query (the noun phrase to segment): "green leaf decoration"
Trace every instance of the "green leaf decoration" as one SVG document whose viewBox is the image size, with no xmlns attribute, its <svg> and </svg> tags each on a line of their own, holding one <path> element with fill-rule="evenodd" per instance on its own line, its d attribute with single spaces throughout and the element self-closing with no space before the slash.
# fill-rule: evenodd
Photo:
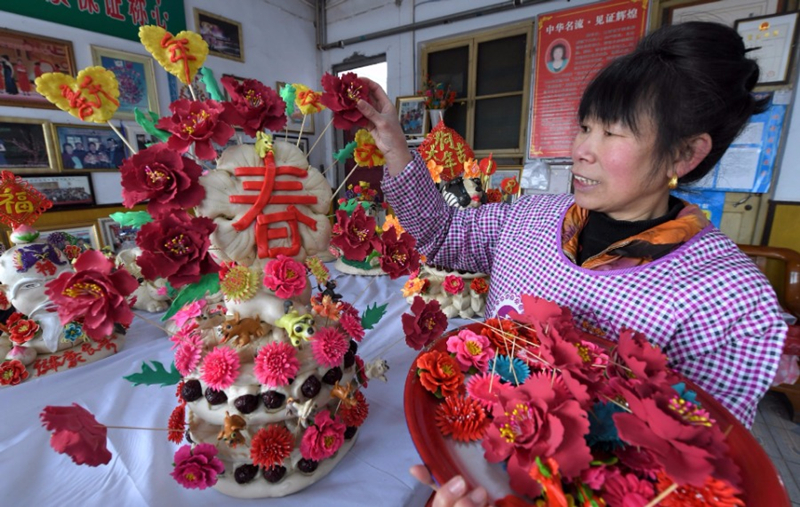
<svg viewBox="0 0 800 507">
<path fill-rule="evenodd" d="M 294 112 L 296 96 L 296 89 L 292 84 L 286 83 L 279 91 L 279 93 L 286 105 L 286 117 L 291 116 Z"/>
<path fill-rule="evenodd" d="M 181 309 L 185 305 L 201 299 L 205 297 L 207 293 L 214 294 L 220 290 L 219 277 L 217 273 L 210 273 L 203 276 L 199 282 L 183 286 L 178 292 L 176 297 L 167 311 L 161 320 L 166 321 Z"/>
<path fill-rule="evenodd" d="M 202 76 L 201 80 L 205 86 L 208 93 L 212 100 L 219 101 L 223 101 L 224 99 L 223 95 L 220 90 L 217 82 L 211 69 L 204 67 L 200 68 L 200 73 Z"/>
<path fill-rule="evenodd" d="M 136 122 L 149 134 L 160 141 L 165 142 L 169 139 L 170 135 L 168 132 L 158 129 L 155 124 L 159 121 L 159 116 L 155 113 L 151 111 L 147 112 L 150 118 L 137 108 L 135 108 L 134 113 Z"/>
<path fill-rule="evenodd" d="M 366 210 L 368 210 L 370 205 L 369 202 L 359 201 L 355 198 L 351 198 L 344 203 L 339 206 L 339 209 L 343 210 L 347 212 L 348 216 L 351 215 L 358 205 L 360 205 Z"/>
<path fill-rule="evenodd" d="M 343 148 L 335 153 L 334 156 L 335 160 L 343 164 L 347 160 L 352 157 L 357 146 L 357 141 L 352 141 Z"/>
<path fill-rule="evenodd" d="M 372 329 L 380 320 L 385 314 L 388 303 L 378 307 L 377 303 L 374 303 L 372 307 L 368 305 L 363 314 L 361 321 L 362 326 L 364 330 Z"/>
<path fill-rule="evenodd" d="M 135 386 L 142 385 L 154 385 L 158 384 L 163 387 L 177 384 L 181 379 L 181 375 L 177 370 L 174 363 L 172 363 L 170 371 L 167 371 L 162 363 L 157 361 L 151 361 L 152 366 L 148 365 L 147 361 L 142 362 L 141 373 L 136 373 L 123 377 Z"/>
<path fill-rule="evenodd" d="M 152 215 L 145 211 L 139 211 L 135 212 L 116 212 L 109 215 L 113 220 L 123 227 L 140 227 L 145 224 L 153 221 Z"/>
</svg>

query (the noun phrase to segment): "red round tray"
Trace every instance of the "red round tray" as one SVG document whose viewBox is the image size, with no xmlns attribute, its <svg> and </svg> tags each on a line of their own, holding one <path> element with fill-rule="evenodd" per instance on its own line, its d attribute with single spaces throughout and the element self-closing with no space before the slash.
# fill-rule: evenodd
<svg viewBox="0 0 800 507">
<path fill-rule="evenodd" d="M 416 369 L 416 359 L 408 372 L 404 393 L 404 407 L 407 424 L 413 441 L 423 461 L 439 484 L 443 484 L 456 475 L 462 475 L 471 488 L 480 485 L 486 487 L 490 492 L 507 489 L 507 476 L 503 476 L 506 484 L 497 484 L 499 473 L 476 473 L 474 463 L 477 451 L 473 449 L 467 455 L 451 452 L 455 449 L 468 449 L 466 445 L 456 443 L 442 435 L 433 421 L 436 406 L 440 401 L 422 387 Z M 767 454 L 749 431 L 717 401 L 690 381 L 683 378 L 688 388 L 696 392 L 698 400 L 723 429 L 732 426 L 727 438 L 732 458 L 739 468 L 742 479 L 742 498 L 746 506 L 754 505 L 776 507 L 791 507 L 791 503 L 781 479 Z M 478 333 L 481 325 L 477 323 L 453 330 L 436 340 L 424 352 L 435 350 L 446 352 L 446 339 L 465 327 Z M 610 345 L 609 341 L 585 333 L 584 338 L 604 346 Z"/>
</svg>

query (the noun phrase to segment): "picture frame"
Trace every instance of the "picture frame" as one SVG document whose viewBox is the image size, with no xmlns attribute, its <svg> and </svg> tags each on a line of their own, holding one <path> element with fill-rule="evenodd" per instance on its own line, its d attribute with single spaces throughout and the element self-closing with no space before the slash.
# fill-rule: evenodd
<svg viewBox="0 0 800 507">
<path fill-rule="evenodd" d="M 35 90 L 35 78 L 46 72 L 62 72 L 75 77 L 77 72 L 72 42 L 64 40 L 0 28 L 0 82 L 0 105 L 52 109 L 57 107 Z M 14 86 L 8 87 L 13 80 Z M 20 82 L 20 76 L 26 76 Z"/>
<path fill-rule="evenodd" d="M 146 149 L 149 144 L 159 142 L 158 139 L 155 139 L 140 126 L 135 123 L 131 124 L 125 124 L 123 127 L 125 136 L 129 144 L 134 147 L 139 151 Z"/>
<path fill-rule="evenodd" d="M 758 85 L 778 85 L 789 84 L 791 80 L 791 69 L 797 38 L 797 24 L 800 11 L 735 20 L 735 28 L 743 40 L 746 48 L 751 50 L 748 55 L 759 63 L 760 71 Z"/>
<path fill-rule="evenodd" d="M 96 201 L 90 173 L 75 173 L 73 174 L 45 175 L 30 175 L 22 176 L 22 179 L 42 193 L 53 203 L 52 210 L 57 211 L 63 209 L 94 207 Z"/>
<path fill-rule="evenodd" d="M 429 128 L 429 123 L 426 108 L 426 97 L 422 96 L 403 96 L 396 98 L 396 107 L 401 127 L 407 139 L 423 138 L 427 135 Z"/>
<path fill-rule="evenodd" d="M 522 167 L 507 167 L 499 166 L 493 174 L 489 178 L 489 188 L 497 189 L 501 189 L 501 181 L 510 177 L 516 177 L 517 181 L 521 183 L 522 175 Z M 516 193 L 510 196 L 505 196 L 506 202 L 511 202 L 519 196 L 521 192 L 521 185 L 519 185 Z"/>
<path fill-rule="evenodd" d="M 305 125 L 303 121 L 304 114 L 296 107 L 295 108 L 293 114 L 287 117 L 287 123 L 285 129 L 289 132 L 293 132 L 312 135 L 315 133 L 315 129 L 314 114 L 304 115 L 306 116 Z M 281 81 L 276 81 L 276 90 L 278 94 L 286 83 Z"/>
<path fill-rule="evenodd" d="M 188 86 L 177 79 L 174 75 L 167 73 L 167 78 L 170 102 L 173 102 L 180 99 L 194 100 Z M 198 101 L 204 101 L 212 98 L 206 89 L 202 74 L 198 72 L 193 79 L 192 86 Z"/>
<path fill-rule="evenodd" d="M 55 147 L 51 133 L 51 124 L 48 120 L 0 116 L 0 170 L 8 170 L 18 174 L 46 171 L 58 171 L 58 164 Z"/>
<path fill-rule="evenodd" d="M 104 171 L 117 171 L 123 160 L 130 155 L 126 147 L 111 128 L 99 125 L 85 124 L 52 124 L 53 138 L 57 143 L 58 156 L 56 157 L 59 171 L 87 170 Z M 96 149 L 90 148 L 93 143 Z"/>
<path fill-rule="evenodd" d="M 208 45 L 210 55 L 237 61 L 245 63 L 243 39 L 243 31 L 241 23 L 198 8 L 194 8 L 195 31 L 199 34 Z"/>
<path fill-rule="evenodd" d="M 708 21 L 720 23 L 733 27 L 736 20 L 774 14 L 783 8 L 784 0 L 695 0 L 673 1 L 663 2 L 662 25 L 675 24 L 690 21 Z"/>
<path fill-rule="evenodd" d="M 160 114 L 155 76 L 155 70 L 152 57 L 91 45 L 91 51 L 93 63 L 114 73 L 119 83 L 120 94 L 119 99 L 120 105 L 113 117 L 120 119 L 134 119 L 134 109 L 147 110 Z"/>
<path fill-rule="evenodd" d="M 136 247 L 135 239 L 138 229 L 130 226 L 124 227 L 119 224 L 110 218 L 106 217 L 97 220 L 103 247 L 109 248 L 113 254 L 117 254 L 122 250 Z"/>
<path fill-rule="evenodd" d="M 88 246 L 84 247 L 99 250 L 102 246 L 99 237 L 97 224 L 93 222 L 68 224 L 68 226 L 62 225 L 37 226 L 37 230 L 40 234 L 39 241 L 46 241 L 48 236 L 55 232 L 62 232 L 76 237 L 79 241 L 79 246 L 85 246 L 80 243 L 81 239 Z"/>
</svg>

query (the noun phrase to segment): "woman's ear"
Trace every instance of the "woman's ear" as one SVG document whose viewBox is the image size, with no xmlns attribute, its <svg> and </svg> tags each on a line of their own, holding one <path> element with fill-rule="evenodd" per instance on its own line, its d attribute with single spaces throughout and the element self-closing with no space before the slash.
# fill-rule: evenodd
<svg viewBox="0 0 800 507">
<path fill-rule="evenodd" d="M 693 137 L 688 141 L 679 159 L 675 161 L 674 170 L 679 178 L 684 176 L 690 172 L 700 164 L 706 157 L 712 149 L 712 139 L 708 133 L 704 133 Z"/>
</svg>

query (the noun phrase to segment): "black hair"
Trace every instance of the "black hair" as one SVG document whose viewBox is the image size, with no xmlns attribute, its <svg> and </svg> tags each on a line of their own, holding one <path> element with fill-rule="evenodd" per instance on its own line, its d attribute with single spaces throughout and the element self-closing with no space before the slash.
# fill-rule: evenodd
<svg viewBox="0 0 800 507">
<path fill-rule="evenodd" d="M 66 147 L 68 146 L 74 149 L 74 147 L 71 143 L 67 142 L 64 142 L 62 146 L 63 150 L 66 151 Z"/>
<path fill-rule="evenodd" d="M 595 77 L 585 90 L 579 106 L 578 116 L 581 122 L 589 118 L 608 124 L 620 122 L 638 136 L 644 127 L 643 121 L 652 120 L 656 135 L 655 149 L 656 169 L 687 153 L 688 141 L 695 136 L 708 132 L 713 143 L 710 152 L 694 169 L 680 179 L 681 184 L 701 180 L 716 164 L 752 115 L 766 109 L 766 99 L 758 100 L 751 93 L 759 78 L 759 69 L 756 61 L 746 58 L 743 41 L 734 29 L 720 24 L 707 22 L 689 22 L 663 27 L 642 39 L 633 52 L 614 60 Z"/>
<path fill-rule="evenodd" d="M 566 57 L 567 51 L 566 47 L 563 43 L 558 43 L 551 47 L 550 52 L 550 56 L 551 60 L 554 59 L 554 52 L 556 48 L 561 48 L 563 53 L 563 56 Z"/>
</svg>

